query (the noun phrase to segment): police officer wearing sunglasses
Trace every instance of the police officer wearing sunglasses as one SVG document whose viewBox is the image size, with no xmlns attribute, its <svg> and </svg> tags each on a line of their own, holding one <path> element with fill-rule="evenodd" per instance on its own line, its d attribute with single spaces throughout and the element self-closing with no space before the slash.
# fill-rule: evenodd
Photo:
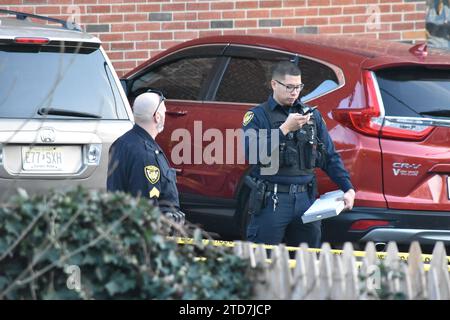
<svg viewBox="0 0 450 320">
<path fill-rule="evenodd" d="M 321 222 L 317 221 L 303 224 L 301 217 L 314 201 L 317 194 L 317 187 L 314 169 L 319 166 L 343 190 L 346 209 L 352 209 L 355 197 L 355 193 L 347 172 L 340 157 L 337 153 L 319 111 L 300 102 L 299 96 L 303 86 L 301 72 L 297 65 L 287 60 L 277 64 L 273 71 L 271 83 L 273 93 L 266 102 L 252 109 L 245 114 L 242 127 L 246 133 L 245 152 L 247 160 L 251 159 L 250 152 L 252 143 L 261 146 L 261 135 L 254 135 L 253 139 L 248 133 L 249 129 L 257 132 L 261 129 L 267 129 L 269 134 L 266 142 L 272 152 L 279 152 L 279 162 L 278 171 L 274 174 L 263 173 L 264 164 L 259 157 L 246 181 L 252 190 L 249 199 L 249 212 L 251 216 L 247 232 L 248 240 L 256 243 L 277 244 L 284 242 L 294 247 L 305 241 L 311 247 L 319 247 L 321 240 Z M 272 135 L 278 135 L 279 141 L 278 149 L 271 145 Z"/>
<path fill-rule="evenodd" d="M 162 212 L 177 222 L 184 223 L 184 213 L 180 211 L 175 169 L 169 167 L 169 163 L 163 151 L 155 140 L 156 136 L 164 130 L 166 108 L 163 94 L 155 90 L 150 90 L 137 96 L 132 107 L 135 120 L 135 124 L 132 129 L 117 139 L 110 148 L 107 184 L 107 191 L 121 191 L 130 193 L 134 196 L 148 197 L 153 200 L 160 208 Z"/>
</svg>

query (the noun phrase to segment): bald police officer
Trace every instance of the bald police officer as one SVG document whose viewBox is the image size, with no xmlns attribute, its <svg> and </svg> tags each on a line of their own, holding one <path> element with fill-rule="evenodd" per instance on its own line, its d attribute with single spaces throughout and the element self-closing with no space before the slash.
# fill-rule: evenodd
<svg viewBox="0 0 450 320">
<path fill-rule="evenodd" d="M 297 65 L 286 60 L 277 64 L 274 69 L 271 82 L 273 93 L 266 102 L 248 111 L 244 117 L 243 128 L 246 132 L 251 129 L 257 132 L 261 129 L 267 129 L 269 133 L 267 143 L 271 150 L 279 150 L 279 171 L 274 175 L 262 174 L 263 165 L 259 158 L 251 173 L 252 179 L 246 179 L 251 181 L 252 191 L 249 202 L 249 211 L 253 212 L 247 231 L 247 237 L 249 241 L 258 243 L 277 244 L 285 241 L 288 245 L 297 246 L 304 241 L 311 247 L 319 247 L 321 240 L 321 221 L 303 224 L 301 217 L 314 201 L 316 194 L 316 181 L 314 170 L 317 166 L 323 169 L 344 192 L 345 209 L 349 209 L 353 207 L 355 192 L 346 169 L 331 140 L 320 112 L 300 102 L 299 95 L 303 87 L 301 72 Z M 255 135 L 256 139 L 245 139 L 245 150 L 247 161 L 250 156 L 250 147 L 253 142 L 260 146 L 259 135 Z M 279 139 L 279 148 L 275 149 L 271 146 L 272 140 L 270 133 L 276 134 Z"/>
<path fill-rule="evenodd" d="M 107 184 L 107 191 L 121 191 L 130 193 L 134 196 L 149 197 L 160 207 L 161 211 L 178 222 L 184 223 L 184 213 L 180 212 L 178 191 L 176 185 L 176 169 L 170 168 L 169 163 L 163 151 L 155 141 L 156 136 L 164 130 L 166 108 L 163 95 L 160 91 L 151 90 L 138 96 L 134 101 L 133 112 L 135 119 L 135 124 L 132 129 L 117 139 L 110 148 Z"/>
</svg>

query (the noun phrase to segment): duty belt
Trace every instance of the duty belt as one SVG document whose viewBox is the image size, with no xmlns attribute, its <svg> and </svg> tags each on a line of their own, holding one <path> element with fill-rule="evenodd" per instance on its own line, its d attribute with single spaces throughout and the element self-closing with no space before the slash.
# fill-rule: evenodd
<svg viewBox="0 0 450 320">
<path fill-rule="evenodd" d="M 290 185 L 276 184 L 269 182 L 265 182 L 267 186 L 267 187 L 266 191 L 270 192 L 274 192 L 276 188 L 277 192 L 287 193 L 291 192 L 294 193 L 298 193 L 305 192 L 308 190 L 308 186 L 310 183 L 302 185 L 298 185 L 292 184 Z"/>
</svg>

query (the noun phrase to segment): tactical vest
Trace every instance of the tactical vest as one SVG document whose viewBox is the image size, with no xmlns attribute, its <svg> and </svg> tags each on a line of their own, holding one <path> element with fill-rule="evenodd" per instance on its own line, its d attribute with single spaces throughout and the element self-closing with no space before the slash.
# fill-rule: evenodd
<svg viewBox="0 0 450 320">
<path fill-rule="evenodd" d="M 312 124 L 306 124 L 300 129 L 294 132 L 289 132 L 285 138 L 285 141 L 281 141 L 279 150 L 280 160 L 278 175 L 285 176 L 292 176 L 309 175 L 314 174 L 314 169 L 318 164 L 318 157 L 323 157 L 323 155 L 318 155 L 318 142 L 316 120 L 312 115 Z M 278 108 L 271 110 L 267 102 L 261 105 L 270 123 L 272 129 L 278 129 L 287 118 L 286 114 Z M 301 104 L 298 106 L 292 106 L 289 113 L 299 113 L 303 114 L 302 108 L 308 106 Z"/>
</svg>

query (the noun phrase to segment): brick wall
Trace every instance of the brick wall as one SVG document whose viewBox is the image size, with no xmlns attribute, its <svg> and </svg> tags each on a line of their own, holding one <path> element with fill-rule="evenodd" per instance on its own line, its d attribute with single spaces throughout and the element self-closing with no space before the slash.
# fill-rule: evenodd
<svg viewBox="0 0 450 320">
<path fill-rule="evenodd" d="M 310 33 L 327 34 L 344 34 L 399 41 L 410 41 L 425 40 L 425 0 L 252 0 L 223 1 L 219 0 L 193 0 L 189 1 L 175 0 L 158 1 L 152 0 L 0 0 L 0 8 L 22 11 L 67 19 L 70 15 L 76 19 L 85 30 L 98 36 L 102 41 L 119 75 L 123 74 L 155 54 L 177 43 L 201 36 L 232 33 L 273 34 L 285 33 L 292 34 Z"/>
</svg>

